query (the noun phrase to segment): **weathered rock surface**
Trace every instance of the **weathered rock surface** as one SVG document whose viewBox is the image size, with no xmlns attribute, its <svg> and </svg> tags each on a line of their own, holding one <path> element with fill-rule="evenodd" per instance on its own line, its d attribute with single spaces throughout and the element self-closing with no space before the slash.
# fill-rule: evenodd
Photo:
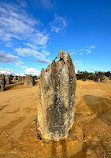
<svg viewBox="0 0 111 158">
<path fill-rule="evenodd" d="M 109 77 L 105 76 L 102 77 L 102 82 L 110 82 Z"/>
<path fill-rule="evenodd" d="M 67 137 L 69 129 L 71 128 L 74 122 L 74 110 L 75 98 L 76 80 L 75 69 L 71 59 L 68 53 L 69 52 L 63 51 L 61 50 L 58 55 L 46 69 L 46 71 L 45 72 L 43 68 L 40 75 L 39 92 L 39 100 L 40 104 L 38 107 L 38 113 L 39 129 L 41 132 L 44 138 L 50 139 L 57 140 L 61 138 Z M 58 58 L 60 58 L 59 62 L 54 61 Z"/>
<path fill-rule="evenodd" d="M 9 75 L 5 75 L 5 84 L 10 84 L 10 76 Z"/>
<path fill-rule="evenodd" d="M 25 82 L 25 76 L 22 76 L 22 82 Z"/>
<path fill-rule="evenodd" d="M 34 84 L 34 80 L 32 76 L 30 75 L 26 75 L 25 78 L 24 85 L 28 85 L 33 86 Z"/>
<path fill-rule="evenodd" d="M 15 82 L 17 80 L 17 76 L 14 76 L 13 79 Z"/>
<path fill-rule="evenodd" d="M 37 76 L 33 78 L 36 80 L 39 80 L 40 78 L 41 77 Z"/>
<path fill-rule="evenodd" d="M 3 91 L 5 90 L 5 75 L 4 74 L 0 74 L 0 90 Z"/>
<path fill-rule="evenodd" d="M 18 81 L 21 82 L 22 81 L 22 77 L 20 76 L 18 76 Z"/>
</svg>

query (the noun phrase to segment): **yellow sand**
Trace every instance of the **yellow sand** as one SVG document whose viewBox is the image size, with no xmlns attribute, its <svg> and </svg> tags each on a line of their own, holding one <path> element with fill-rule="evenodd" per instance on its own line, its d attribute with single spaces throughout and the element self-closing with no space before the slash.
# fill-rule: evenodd
<svg viewBox="0 0 111 158">
<path fill-rule="evenodd" d="M 24 158 L 28 157 L 33 158 L 44 157 L 51 158 L 49 157 L 56 158 L 56 157 L 63 158 L 98 158 L 111 157 L 111 83 L 98 83 L 91 81 L 77 81 L 76 93 L 75 118 L 75 122 L 71 131 L 67 139 L 61 140 L 57 142 L 52 141 L 43 139 L 41 140 L 37 138 L 37 133 L 40 134 L 36 127 L 37 121 L 37 116 L 38 94 L 38 83 L 34 86 L 23 86 L 25 85 L 15 83 L 14 85 L 7 86 L 5 92 L 0 92 L 0 158 Z"/>
</svg>

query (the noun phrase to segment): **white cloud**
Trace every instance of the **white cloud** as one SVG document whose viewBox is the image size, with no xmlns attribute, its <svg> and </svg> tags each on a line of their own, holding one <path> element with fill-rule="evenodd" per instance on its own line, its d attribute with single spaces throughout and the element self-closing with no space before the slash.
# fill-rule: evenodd
<svg viewBox="0 0 111 158">
<path fill-rule="evenodd" d="M 37 46 L 38 45 L 44 47 L 46 47 L 46 45 L 49 39 L 49 35 L 44 32 L 39 31 L 39 25 L 41 28 L 41 24 L 39 20 L 36 20 L 30 17 L 25 10 L 20 7 L 20 5 L 16 6 L 14 6 L 12 2 L 11 4 L 5 3 L 0 3 L 0 39 L 4 41 L 15 41 L 13 40 L 17 39 L 21 41 L 27 41 L 23 43 L 27 43 L 34 44 Z"/>
<path fill-rule="evenodd" d="M 10 69 L 4 69 L 0 68 L 0 74 L 9 75 L 13 74 L 12 70 Z"/>
<path fill-rule="evenodd" d="M 88 70 L 92 71 L 96 71 L 98 69 L 96 68 L 91 68 Z"/>
<path fill-rule="evenodd" d="M 52 33 L 53 32 L 54 32 L 58 33 L 66 27 L 68 22 L 69 21 L 65 20 L 67 19 L 59 16 L 55 16 L 54 22 L 53 20 L 50 24 Z"/>
<path fill-rule="evenodd" d="M 18 56 L 15 56 L 11 54 L 6 54 L 2 52 L 0 52 L 0 63 L 13 63 L 11 62 L 15 63 L 17 63 L 15 64 L 19 66 L 23 64 L 23 62 L 21 62 Z"/>
<path fill-rule="evenodd" d="M 30 48 L 18 48 L 16 49 L 15 49 L 19 55 L 26 57 L 29 56 L 33 56 L 39 59 L 45 59 L 46 57 L 47 56 L 37 51 Z"/>
<path fill-rule="evenodd" d="M 17 60 L 16 65 L 20 66 L 24 64 L 23 62 L 18 61 Z"/>
<path fill-rule="evenodd" d="M 5 43 L 5 47 L 13 47 L 14 44 L 12 43 L 14 42 L 8 41 Z"/>
<path fill-rule="evenodd" d="M 35 49 L 33 50 L 38 50 L 39 48 L 39 47 L 33 44 L 27 43 L 25 43 L 23 44 L 29 47 Z"/>
<path fill-rule="evenodd" d="M 12 39 L 13 38 L 20 39 L 29 37 L 32 32 L 33 34 L 34 29 L 33 27 L 37 24 L 39 24 L 39 22 L 32 19 L 28 17 L 28 15 L 22 10 L 18 10 L 21 8 L 14 7 L 12 4 L 12 6 L 9 4 L 4 3 L 0 3 L 1 4 L 0 7 L 0 36 L 2 40 L 7 40 L 7 41 Z"/>
<path fill-rule="evenodd" d="M 42 63 L 50 63 L 50 61 L 48 60 L 37 60 L 29 59 L 29 61 Z"/>
<path fill-rule="evenodd" d="M 18 73 L 13 74 L 16 76 L 20 76 L 20 74 Z"/>
<path fill-rule="evenodd" d="M 94 45 L 90 46 L 89 49 L 92 49 L 97 47 Z"/>
<path fill-rule="evenodd" d="M 41 52 L 46 55 L 50 55 L 50 53 L 48 51 L 44 50 L 41 51 Z"/>
<path fill-rule="evenodd" d="M 83 52 L 82 52 L 80 53 L 79 54 L 79 55 L 83 55 Z"/>
<path fill-rule="evenodd" d="M 80 61 L 74 61 L 74 64 L 77 65 L 81 65 L 82 62 Z"/>
<path fill-rule="evenodd" d="M 77 71 L 79 70 L 75 70 L 76 75 L 77 73 Z"/>
<path fill-rule="evenodd" d="M 22 73 L 18 76 L 25 76 L 25 73 Z"/>
<path fill-rule="evenodd" d="M 48 34 L 44 34 L 39 32 L 33 35 L 35 36 L 31 38 L 32 42 L 36 44 L 41 46 L 46 47 L 46 45 L 49 39 Z"/>
<path fill-rule="evenodd" d="M 26 9 L 27 5 L 24 0 L 18 1 L 20 0 L 17 0 L 17 2 L 16 4 L 8 2 L 9 3 L 1 2 L 0 3 L 0 38 L 4 43 L 5 47 L 14 47 L 16 42 L 16 45 L 21 44 L 21 47 L 15 49 L 18 54 L 25 57 L 29 56 L 33 56 L 37 58 L 38 58 L 38 60 L 48 61 L 47 57 L 50 53 L 47 50 L 47 44 L 49 39 L 49 35 L 45 30 L 40 27 L 43 26 L 38 19 L 35 19 L 30 16 L 24 9 Z M 41 5 L 43 5 L 47 8 L 52 6 L 53 5 L 52 0 L 42 0 L 40 1 Z M 66 25 L 66 20 L 61 17 L 56 16 L 56 18 L 55 22 L 58 21 L 64 28 Z M 20 65 L 24 64 L 20 62 L 18 58 L 17 66 L 18 65 Z M 22 48 L 22 45 L 24 45 L 26 46 Z M 13 55 L 10 57 L 14 57 Z M 6 60 L 6 59 L 7 58 L 3 59 Z M 42 30 L 44 31 L 39 31 Z"/>
<path fill-rule="evenodd" d="M 86 54 L 91 54 L 92 53 L 92 49 L 95 49 L 96 47 L 97 46 L 93 45 L 92 46 L 78 50 L 82 53 L 79 53 L 79 55 L 81 55 L 85 53 Z"/>
<path fill-rule="evenodd" d="M 11 54 L 6 54 L 2 52 L 0 52 L 0 62 L 3 63 L 16 62 L 20 59 L 18 57 Z"/>
<path fill-rule="evenodd" d="M 26 70 L 25 68 L 25 73 L 24 74 L 31 75 L 32 75 L 35 76 L 33 75 L 39 76 L 40 75 L 40 71 L 34 68 L 27 68 Z M 23 74 L 22 74 L 22 75 L 23 75 Z"/>
<path fill-rule="evenodd" d="M 70 55 L 75 55 L 76 54 L 76 50 L 74 49 L 69 49 L 68 51 Z"/>
</svg>

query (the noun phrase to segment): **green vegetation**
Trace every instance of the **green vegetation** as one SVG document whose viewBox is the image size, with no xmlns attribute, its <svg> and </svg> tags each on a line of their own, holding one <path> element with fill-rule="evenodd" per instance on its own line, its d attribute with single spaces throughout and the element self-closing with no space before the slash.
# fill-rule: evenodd
<svg viewBox="0 0 111 158">
<path fill-rule="evenodd" d="M 104 80 L 105 78 L 109 78 L 111 81 L 111 72 L 110 71 L 104 72 L 98 71 L 97 73 L 97 71 L 93 73 L 90 73 L 86 71 L 79 71 L 78 69 L 76 76 L 77 76 L 77 80 L 82 79 L 80 80 L 86 81 L 87 79 L 95 81 L 95 82 Z"/>
</svg>

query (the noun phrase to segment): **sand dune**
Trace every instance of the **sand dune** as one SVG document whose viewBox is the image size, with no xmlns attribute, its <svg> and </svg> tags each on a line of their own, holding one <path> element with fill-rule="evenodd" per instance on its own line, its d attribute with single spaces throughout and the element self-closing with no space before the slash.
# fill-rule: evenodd
<svg viewBox="0 0 111 158">
<path fill-rule="evenodd" d="M 37 129 L 37 116 L 38 94 L 38 84 L 32 87 L 30 86 L 25 86 L 21 84 L 16 83 L 12 85 L 6 87 L 6 92 L 0 92 L 0 158 L 24 158 L 28 157 L 31 158 L 42 157 L 53 158 L 57 157 L 64 158 L 98 158 L 111 157 L 111 83 L 96 83 L 92 81 L 77 81 L 76 94 L 75 118 L 75 122 L 72 129 L 69 133 L 68 139 L 61 140 L 57 142 L 48 140 L 46 140 L 41 137 L 42 141 L 37 137 L 40 133 Z"/>
</svg>

